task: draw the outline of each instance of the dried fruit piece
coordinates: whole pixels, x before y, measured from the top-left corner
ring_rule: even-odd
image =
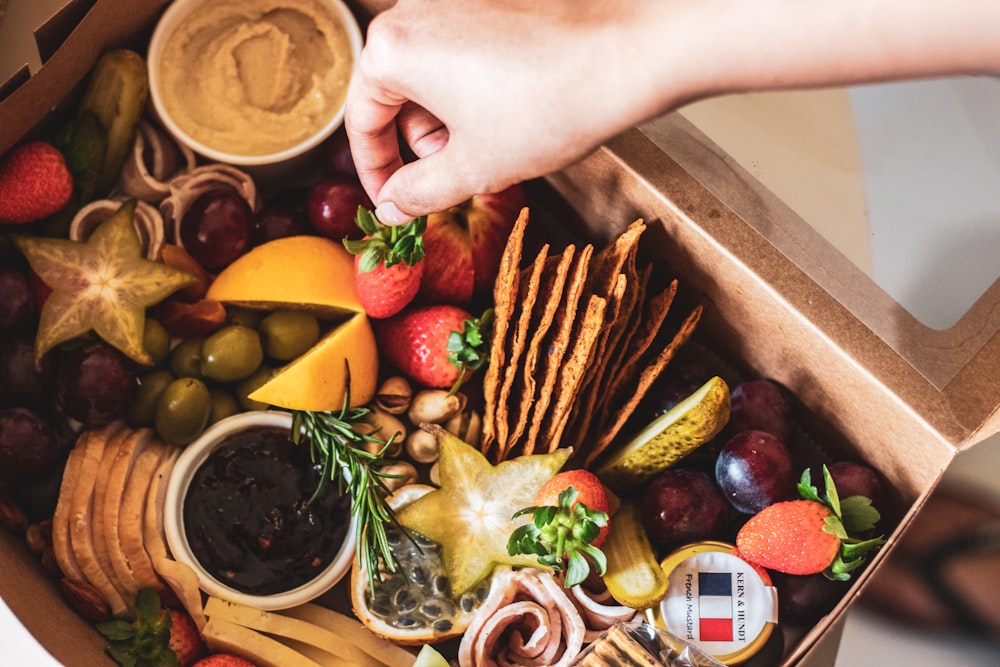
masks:
[[[64,239],[16,236],[14,242],[27,258],[32,268],[52,290],[41,311],[35,352],[37,360],[57,345],[93,330],[104,340],[138,363],[151,364],[152,360],[142,343],[146,309],[181,288],[193,283],[195,279],[191,274],[144,258],[133,220],[136,203],[132,200],[124,203],[114,215],[99,226],[86,242],[80,243]]]

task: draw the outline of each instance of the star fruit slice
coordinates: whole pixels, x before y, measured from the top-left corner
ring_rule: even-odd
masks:
[[[52,289],[41,311],[35,348],[36,360],[60,344],[93,331],[105,341],[138,363],[150,365],[153,360],[143,346],[146,308],[159,302],[177,290],[195,282],[196,278],[187,272],[145,258],[134,224],[135,200],[125,201],[112,216],[100,224],[86,241],[79,242],[66,239],[17,236],[14,241],[43,282]]]
[[[440,427],[427,425],[437,436],[440,450],[439,469],[441,486],[401,509],[397,514],[399,524],[442,545],[442,560],[456,597],[471,589],[501,564],[538,567],[537,557],[533,555],[508,556],[507,542],[512,530],[531,519],[525,516],[515,520],[511,518],[518,510],[531,505],[539,488],[563,467],[571,451],[564,448],[548,454],[524,456],[502,462],[494,466],[475,448]]]

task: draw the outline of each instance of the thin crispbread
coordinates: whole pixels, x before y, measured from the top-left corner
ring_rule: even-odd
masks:
[[[136,456],[127,478],[117,509],[117,530],[113,533],[120,549],[121,557],[112,559],[119,577],[128,583],[132,599],[141,588],[152,588],[162,593],[164,584],[156,571],[145,544],[143,525],[149,488],[162,460],[168,453],[167,446],[155,439],[150,429],[139,429],[134,437],[145,444],[136,446],[142,450]],[[110,501],[106,505],[106,512],[115,512]]]
[[[516,308],[520,267],[523,250],[525,232],[529,217],[528,208],[523,208],[515,222],[502,255],[494,290],[494,320],[489,364],[483,378],[484,410],[480,449],[489,459],[489,452],[495,443],[497,429],[496,418],[496,409],[502,379],[501,375],[506,364],[505,343],[511,319]]]
[[[527,344],[533,308],[538,296],[542,275],[548,255],[549,245],[544,244],[529,267],[521,271],[518,281],[518,315],[515,328],[509,330],[507,337],[509,344],[499,393],[496,403],[495,419],[496,423],[495,440],[499,455],[498,460],[503,460],[513,443],[509,442],[509,400]]]
[[[523,367],[520,398],[515,421],[509,436],[512,447],[516,446],[525,432],[530,414],[535,401],[537,388],[536,373],[542,343],[554,321],[555,315],[563,299],[568,277],[576,252],[576,246],[570,245],[558,255],[547,258],[540,293],[548,297],[536,304],[535,313],[530,326],[533,334],[525,355],[525,363]],[[522,454],[534,453],[522,447]]]
[[[533,453],[537,448],[539,436],[550,415],[549,411],[559,374],[561,364],[569,345],[577,315],[578,306],[584,291],[594,249],[589,243],[577,253],[566,287],[565,296],[556,313],[548,337],[542,342],[539,369],[542,377],[542,381],[528,421],[528,434],[524,444],[524,452]]]
[[[568,358],[560,365],[558,377],[558,387],[551,415],[546,419],[544,435],[541,441],[543,448],[550,452],[559,448],[562,435],[580,384],[593,355],[595,347],[604,323],[604,313],[609,300],[592,294],[588,300],[586,308],[573,328],[572,343]]]
[[[693,333],[701,316],[702,309],[700,305],[695,307],[685,320],[671,341],[663,349],[652,363],[644,369],[635,385],[607,427],[602,430],[594,445],[590,450],[585,460],[585,466],[594,462],[613,441],[630,417],[648,390],[673,358],[679,348],[684,345]]]

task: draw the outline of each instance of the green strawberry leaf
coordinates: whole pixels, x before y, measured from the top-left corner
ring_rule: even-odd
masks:
[[[842,516],[840,501],[834,480],[826,465],[822,466],[827,503],[833,511],[838,517]]]
[[[863,533],[873,529],[881,518],[880,512],[873,507],[871,499],[863,496],[852,496],[843,500],[841,504],[843,512],[843,521],[848,533]]]
[[[823,532],[834,536],[842,541],[850,538],[845,527],[841,519],[836,516],[827,516],[824,520]]]
[[[810,469],[808,467],[803,470],[800,480],[797,485],[797,489],[802,499],[823,503],[816,487],[812,485]]]
[[[104,637],[111,641],[125,641],[131,639],[135,633],[135,629],[132,624],[122,620],[114,620],[96,624],[95,627]]]

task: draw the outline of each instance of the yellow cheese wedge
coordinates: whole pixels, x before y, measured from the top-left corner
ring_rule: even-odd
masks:
[[[282,614],[305,621],[326,629],[339,636],[348,638],[353,644],[389,667],[411,667],[415,659],[414,654],[396,644],[373,633],[358,620],[317,604],[308,603],[281,611]]]
[[[293,236],[274,240],[263,244],[247,252],[224,269],[212,283],[206,295],[209,299],[251,308],[298,307],[330,312],[362,312],[363,308],[357,296],[354,281],[354,259],[341,244],[327,238],[315,236]]]
[[[212,652],[232,653],[245,658],[259,667],[323,667],[314,661],[273,639],[255,631],[219,618],[211,618],[206,624],[202,632],[207,645]]]
[[[354,643],[354,637],[350,635],[340,635],[330,630],[305,621],[276,612],[268,612],[210,596],[205,606],[205,613],[209,620],[219,619],[271,635],[306,643],[334,656],[347,664],[363,667],[368,666],[377,667],[383,663],[374,659]],[[408,656],[411,662],[414,656]]]
[[[375,337],[366,314],[357,312],[348,321],[333,329],[310,350],[278,371],[271,379],[248,396],[252,400],[291,410],[336,411],[343,406],[347,367],[345,360],[350,368],[350,390],[351,406],[360,406],[372,400],[377,386],[379,362]]]
[[[324,667],[383,667],[382,663],[377,661],[357,663],[345,660],[312,645],[285,637],[275,637],[279,642],[291,648]]]

